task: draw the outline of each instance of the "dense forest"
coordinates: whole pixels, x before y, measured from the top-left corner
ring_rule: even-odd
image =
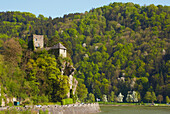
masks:
[[[0,77],[1,93],[3,92],[10,97],[17,97],[26,100],[29,98],[36,103],[41,102],[49,102],[59,101],[64,98],[68,90],[67,76],[60,76],[60,62],[65,61],[61,58],[57,58],[45,51],[34,52],[27,49],[27,41],[29,36],[33,34],[44,35],[45,39],[45,47],[52,46],[61,41],[68,51],[68,56],[65,60],[72,63],[76,69],[75,78],[79,81],[76,94],[73,98],[78,97],[80,101],[90,100],[91,96],[102,99],[104,94],[112,101],[116,101],[116,99],[110,99],[113,95],[117,96],[120,92],[125,96],[123,101],[125,101],[128,91],[136,91],[139,96],[139,101],[147,102],[148,101],[157,101],[156,99],[146,97],[149,95],[163,97],[163,102],[170,97],[170,6],[164,6],[160,5],[156,6],[152,4],[148,6],[141,6],[137,4],[129,3],[110,3],[109,5],[94,9],[84,13],[79,13],[64,15],[63,18],[48,18],[41,15],[37,17],[33,14],[26,12],[0,12]]]

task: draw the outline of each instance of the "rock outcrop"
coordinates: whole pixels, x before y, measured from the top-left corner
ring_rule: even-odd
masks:
[[[73,66],[74,65],[72,65],[68,62],[64,61],[66,62],[63,62],[61,66],[62,66],[61,69],[61,75],[67,75],[69,78],[70,90],[74,91],[73,92],[73,94],[75,94],[78,82],[76,79],[77,78],[72,77],[74,76],[75,69],[76,70]],[[69,99],[70,96],[70,92],[68,92],[67,96]]]

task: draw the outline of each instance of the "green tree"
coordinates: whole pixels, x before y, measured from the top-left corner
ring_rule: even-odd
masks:
[[[141,96],[139,92],[135,92],[137,93],[137,98],[140,103],[141,101]]]
[[[102,97],[103,101],[104,102],[108,102],[107,97],[107,95],[103,95],[103,99]]]
[[[111,91],[111,95],[110,98],[111,96],[110,101],[113,102],[114,102],[115,96],[115,95],[114,91]]]
[[[150,100],[151,101],[152,94],[150,93],[152,92],[147,91],[145,95],[144,99],[148,101],[148,104]]]
[[[89,92],[88,96],[87,100],[88,98],[88,102],[95,102],[95,98],[94,94],[90,93]]]
[[[133,98],[131,94],[128,93],[126,99],[127,102],[133,102]]]
[[[69,90],[69,85],[68,76],[62,75],[58,75],[57,78],[56,82],[54,88],[55,86],[55,91],[54,89],[55,93],[54,92],[55,96],[55,102],[57,98],[58,101],[60,101],[68,96],[65,96],[68,94]]]
[[[166,103],[169,104],[170,100],[168,96],[166,96]]]
[[[160,103],[160,105],[162,100],[163,102],[163,96],[162,95],[158,95],[157,98],[157,99]]]
[[[86,100],[84,99],[88,97],[87,96],[88,92],[86,86],[83,84],[79,84],[77,90],[78,94],[77,92],[78,97],[82,103],[83,102]]]
[[[151,99],[152,103],[157,100],[155,93],[156,92],[152,92],[151,95]]]
[[[17,64],[21,62],[22,52],[22,48],[18,41],[18,39],[15,39],[14,38],[7,40],[3,45],[3,50],[4,48],[3,53],[5,61],[7,61],[12,64],[12,65],[17,66]]]

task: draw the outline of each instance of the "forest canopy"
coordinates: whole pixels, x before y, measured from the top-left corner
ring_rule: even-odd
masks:
[[[170,6],[154,5],[142,6],[132,3],[110,3],[109,5],[93,9],[84,13],[77,13],[65,15],[61,18],[47,18],[40,14],[37,18],[34,14],[27,12],[0,12],[0,82],[1,86],[5,87],[4,92],[10,96],[24,98],[31,97],[34,101],[39,102],[45,98],[49,101],[61,101],[63,94],[64,96],[67,92],[68,87],[67,82],[60,85],[60,81],[57,79],[67,80],[68,76],[61,76],[58,59],[46,51],[36,53],[27,49],[28,37],[33,34],[44,35],[45,47],[52,46],[62,41],[68,52],[68,58],[70,58],[76,68],[76,72],[74,76],[79,82],[77,90],[77,94],[81,101],[87,98],[87,93],[101,99],[104,94],[111,97],[111,93],[117,95],[121,92],[126,97],[129,91],[137,91],[140,95],[143,102],[148,102],[148,98],[144,97],[148,94],[152,93],[158,96],[163,95],[163,103],[168,95],[170,98]],[[80,87],[84,88],[83,93]],[[61,89],[53,89],[56,87]]]

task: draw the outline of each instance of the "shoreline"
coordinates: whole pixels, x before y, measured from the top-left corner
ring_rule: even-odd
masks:
[[[117,107],[122,106],[135,107],[170,107],[170,105],[161,105],[157,104],[153,105],[147,104],[149,105],[138,105],[128,104],[130,105],[126,104],[119,105],[117,104],[99,104],[99,106],[112,106]]]
[[[90,103],[86,104],[78,104],[62,105],[45,105],[38,107],[36,107],[36,105],[29,106],[23,107],[8,107],[7,109],[7,107],[0,111],[10,110],[14,109],[20,112],[25,111],[29,111],[27,110],[33,111],[38,113],[38,112],[42,111],[44,112],[48,112],[54,114],[86,114],[97,113],[101,112],[101,111],[100,107],[98,103]]]

